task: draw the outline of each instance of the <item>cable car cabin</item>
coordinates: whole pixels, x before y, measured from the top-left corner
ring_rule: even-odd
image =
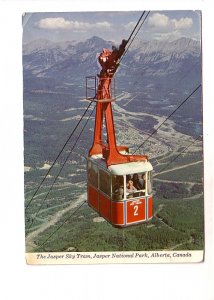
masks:
[[[152,207],[152,165],[148,162],[133,162],[122,164],[106,166],[105,161],[101,156],[88,157],[88,204],[94,209],[103,217],[114,226],[121,227],[137,224],[150,220],[153,216]]]

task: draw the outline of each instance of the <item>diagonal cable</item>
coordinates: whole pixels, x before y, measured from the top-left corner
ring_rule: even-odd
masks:
[[[196,138],[182,151],[176,156],[165,166],[157,173],[154,175],[157,176],[166,169],[167,169],[169,165],[173,163],[178,157],[186,152],[188,148],[192,146],[201,136],[200,134],[199,136],[196,137],[198,138]]]
[[[41,245],[39,245],[38,249],[39,249],[45,245],[43,244],[47,244],[46,243],[57,231],[61,229],[61,228],[71,217],[72,216],[87,202],[85,201],[80,205],[79,205],[77,209],[70,214],[64,221],[64,222],[53,231]]]
[[[129,37],[127,41],[127,44],[129,42],[131,38],[139,24],[143,17],[145,13],[145,11],[143,11],[143,14],[142,12],[141,16],[136,24]]]
[[[120,63],[130,47],[139,31],[147,18],[150,12],[149,10],[148,12],[144,19],[140,25],[131,41],[123,54],[119,62]],[[131,37],[134,33],[134,30],[136,30],[137,27],[145,12],[146,11],[144,11],[139,20],[128,40],[129,41]]]
[[[68,138],[64,144],[62,148],[55,159],[51,166],[48,170],[46,174],[38,186],[36,190],[31,198],[25,208],[25,210],[27,210],[37,193],[47,177],[55,164],[57,161],[57,160],[62,153],[64,149],[73,135],[80,123],[90,107],[92,103],[91,101],[88,106],[80,119],[73,130]]]
[[[175,112],[192,96],[201,86],[201,84],[199,84],[191,93],[188,97],[184,99],[174,111],[166,118],[165,119],[156,129],[152,132],[142,144],[138,146],[138,148],[132,153],[134,154],[151,138],[158,130]]]
[[[29,227],[27,229],[29,230],[32,226],[38,214],[43,206],[51,191],[54,185],[57,180],[57,179],[61,173],[62,170],[70,156],[78,141],[82,133],[87,125],[90,118],[92,114],[93,113],[96,106],[95,105],[89,116],[85,124],[79,134],[74,144],[68,154],[65,160],[58,173],[49,189],[44,198],[40,206],[34,216]]]

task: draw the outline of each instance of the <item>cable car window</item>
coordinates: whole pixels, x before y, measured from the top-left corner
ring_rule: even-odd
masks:
[[[88,161],[88,182],[95,187],[98,188],[98,170],[97,165],[94,164],[90,161]]]
[[[110,175],[106,172],[100,169],[99,172],[99,189],[110,197],[111,195],[111,179]]]
[[[126,177],[126,194],[127,198],[133,198],[143,196],[145,196],[146,192],[147,183],[146,182],[146,173],[134,173],[136,174],[128,175]]]
[[[122,200],[124,197],[124,180],[123,176],[119,176],[113,175],[112,178],[112,194],[111,198],[114,200]]]

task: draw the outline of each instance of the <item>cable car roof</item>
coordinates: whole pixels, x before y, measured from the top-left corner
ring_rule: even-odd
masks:
[[[117,175],[124,175],[128,174],[141,173],[153,170],[153,168],[150,162],[144,162],[140,161],[142,162],[133,162],[122,164],[112,165],[108,167],[109,170],[112,174]]]
[[[150,162],[146,161],[146,162],[141,161],[137,162],[132,162],[120,164],[112,165],[108,167],[106,166],[105,161],[100,155],[96,155],[92,156],[88,159],[94,162],[99,166],[108,171],[114,175],[122,175],[131,174],[148,172],[153,170],[153,168]]]

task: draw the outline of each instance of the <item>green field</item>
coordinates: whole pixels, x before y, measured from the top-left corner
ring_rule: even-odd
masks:
[[[180,169],[177,168],[171,171],[169,170],[168,169],[167,173],[157,174],[157,178],[167,180],[179,181],[188,182],[193,182],[200,183],[202,182],[203,174],[203,166],[202,162],[198,162],[200,163],[196,163],[193,165],[185,166]]]

